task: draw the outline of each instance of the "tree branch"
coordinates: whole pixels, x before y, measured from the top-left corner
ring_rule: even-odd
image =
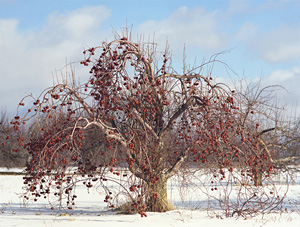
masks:
[[[135,115],[138,121],[148,129],[155,138],[155,139],[159,139],[159,138],[155,132],[149,124],[145,122],[143,118],[139,115],[138,111],[134,108],[133,107],[133,112]]]
[[[187,148],[183,153],[182,155],[178,157],[178,158],[175,162],[171,168],[167,169],[164,171],[167,179],[173,176],[177,171],[180,167],[182,163],[183,163],[187,156],[187,154],[190,149],[191,148]]]
[[[261,138],[257,137],[257,139],[264,149],[268,154],[269,157],[271,162],[273,163],[274,161],[272,158],[271,154],[267,146],[263,140]]]
[[[84,129],[85,129],[92,125],[95,125],[100,128],[105,135],[106,137],[114,139],[118,141],[121,145],[130,159],[131,158],[136,159],[130,151],[130,150],[128,147],[128,142],[123,136],[119,134],[114,132],[114,128],[109,127],[100,121],[94,121],[90,122],[85,118],[81,118],[88,122],[83,128]],[[138,177],[142,179],[144,179],[144,175],[140,170],[138,166],[137,168],[133,166],[128,169]]]
[[[86,102],[81,98],[77,91],[76,91],[72,88],[67,85],[61,85],[66,89],[67,89],[73,94],[86,110],[90,117],[93,117],[94,116],[90,109],[90,108]]]
[[[204,106],[206,102],[202,99],[201,98],[196,96],[191,96],[187,101],[187,102],[180,106],[180,107],[173,115],[168,122],[167,126],[160,132],[159,137],[163,137],[166,132],[170,129],[178,117],[184,112],[193,104],[194,104],[195,100],[199,101],[201,101],[197,103]]]
[[[283,163],[295,160],[300,160],[300,157],[298,156],[290,156],[292,157],[288,157],[280,159],[274,160],[274,163]]]

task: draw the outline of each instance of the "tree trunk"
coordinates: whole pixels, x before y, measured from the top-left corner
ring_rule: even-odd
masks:
[[[254,179],[254,182],[256,186],[262,186],[263,185],[262,182],[262,178],[263,174],[260,172],[259,171],[257,175]]]
[[[148,189],[149,195],[146,202],[147,207],[147,211],[152,212],[164,212],[169,211],[174,209],[172,205],[169,202],[167,198],[167,179],[164,174],[160,174],[162,175],[159,175],[159,180],[155,183],[151,182],[147,182],[148,184]]]

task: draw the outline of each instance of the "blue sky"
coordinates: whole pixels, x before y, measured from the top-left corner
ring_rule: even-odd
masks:
[[[134,37],[138,34],[142,34],[146,37],[155,35],[155,40],[163,50],[167,39],[174,58],[174,63],[180,72],[182,64],[183,47],[186,46],[187,59],[192,65],[196,59],[197,63],[201,63],[203,58],[208,59],[212,55],[222,51],[232,49],[228,53],[221,55],[220,59],[230,66],[236,74],[250,81],[255,81],[262,77],[264,84],[281,84],[290,92],[279,92],[281,102],[295,108],[300,96],[300,20],[300,0],[234,0],[230,1],[216,0],[151,0],[109,0],[105,1],[83,0],[0,0],[0,77],[2,85],[0,89],[0,107],[5,108],[11,113],[16,109],[16,105],[23,96],[29,93],[36,95],[45,88],[52,85],[53,77],[67,62],[81,61],[83,49],[101,44],[104,39],[110,41],[113,37],[112,28],[121,33],[121,28],[127,25],[133,26]],[[215,68],[215,76],[221,80],[228,81],[228,76],[224,66],[220,65]],[[88,73],[76,65],[75,69],[80,81],[84,81]]]

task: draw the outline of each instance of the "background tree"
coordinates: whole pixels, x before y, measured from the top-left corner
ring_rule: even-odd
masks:
[[[246,81],[241,81],[238,89],[239,91],[239,97],[243,114],[244,121],[259,122],[258,127],[259,129],[257,133],[261,138],[258,138],[259,146],[269,157],[273,163],[275,168],[279,169],[286,168],[290,168],[292,164],[298,164],[300,156],[297,148],[299,145],[299,123],[296,117],[291,114],[290,110],[279,105],[277,100],[276,93],[279,89],[283,90],[284,88],[278,85],[274,85],[262,87],[260,82],[247,84]]]
[[[15,131],[10,127],[10,118],[5,110],[0,111],[0,141],[2,141],[0,149],[0,167],[4,167],[8,168],[15,167],[24,167],[28,158],[28,152],[26,152],[23,148],[18,146],[22,141],[17,139]]]
[[[70,80],[65,77],[62,82],[43,91],[39,97],[27,96],[20,103],[20,109],[26,106],[27,112],[23,117],[17,115],[12,123],[15,130],[22,139],[23,129],[19,126],[33,118],[42,120],[42,124],[37,124],[35,133],[24,146],[32,157],[26,170],[28,175],[24,178],[28,193],[25,199],[32,195],[37,199],[42,196],[47,197],[52,194],[61,199],[64,195],[67,199],[68,208],[72,209],[76,197],[75,188],[80,181],[88,188],[98,185],[103,186],[107,193],[104,201],[112,207],[116,195],[106,183],[111,182],[117,184],[132,202],[128,212],[135,210],[144,216],[144,211],[164,212],[173,209],[167,198],[167,181],[183,167],[189,169],[205,165],[211,165],[211,175],[215,180],[224,181],[229,174],[233,174],[233,168],[238,168],[244,183],[239,187],[248,187],[247,190],[258,190],[247,186],[257,179],[260,173],[264,173],[267,180],[273,170],[273,165],[265,151],[258,148],[259,143],[257,135],[256,123],[243,119],[234,92],[225,84],[215,82],[212,76],[212,67],[218,60],[216,54],[208,62],[191,69],[184,67],[183,73],[178,73],[171,67],[171,57],[167,47],[164,53],[156,52],[156,44],[147,42],[134,43],[126,37],[121,37],[109,43],[105,42],[100,46],[84,51],[85,58],[80,64],[89,67],[91,76],[86,83],[79,85],[74,82],[72,70]],[[249,201],[254,195],[249,192],[242,200]],[[33,101],[33,106],[28,106],[28,99]]]

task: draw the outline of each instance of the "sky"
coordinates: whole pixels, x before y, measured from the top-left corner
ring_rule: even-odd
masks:
[[[30,94],[36,96],[44,89],[53,85],[53,78],[60,75],[61,71],[67,63],[74,62],[75,72],[79,81],[84,82],[89,74],[87,68],[82,68],[78,63],[83,57],[82,51],[87,48],[100,45],[104,41],[111,41],[114,37],[114,31],[121,33],[123,28],[127,26],[132,29],[133,38],[142,35],[147,39],[154,37],[160,49],[164,49],[167,41],[173,57],[173,65],[178,71],[182,70],[182,59],[185,48],[186,60],[188,64],[201,64],[204,59],[208,60],[212,55],[223,52],[218,58],[229,67],[231,71],[223,64],[215,66],[213,74],[217,79],[231,83],[240,78],[245,78],[250,84],[261,80],[263,85],[282,85],[286,90],[278,91],[277,96],[281,103],[291,109],[299,109],[300,83],[300,0],[159,0],[28,0],[0,0],[0,108],[6,110],[11,114],[15,113],[17,105],[23,96]]]

